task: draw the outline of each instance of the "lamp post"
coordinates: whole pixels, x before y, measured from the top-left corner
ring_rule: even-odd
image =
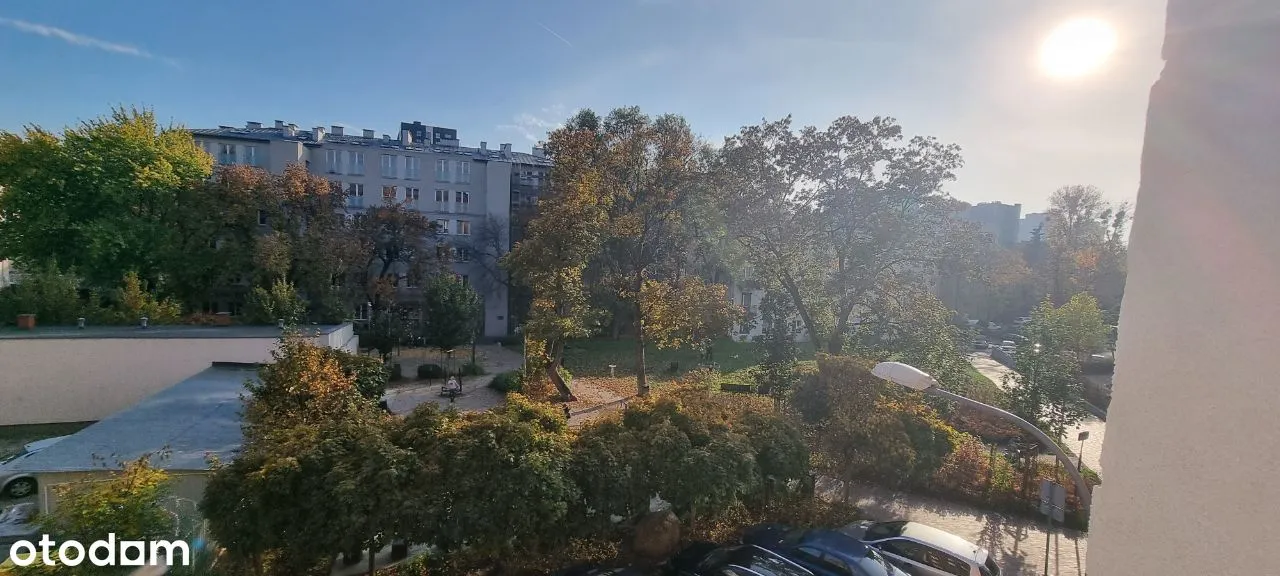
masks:
[[[1082,464],[1084,445],[1085,441],[1089,438],[1089,430],[1083,430],[1078,433],[1078,439],[1080,442],[1080,448],[1078,456],[1077,470],[1082,470]]]
[[[982,412],[1014,423],[1038,439],[1040,443],[1054,453],[1057,459],[1070,474],[1076,486],[1083,510],[1087,517],[1090,513],[1091,495],[1089,489],[1077,467],[1071,465],[1069,457],[1062,448],[1040,429],[1023,419],[1009,412],[942,389],[931,375],[915,367],[899,362],[882,362],[873,367],[872,374],[877,377],[932,396],[948,399]]]

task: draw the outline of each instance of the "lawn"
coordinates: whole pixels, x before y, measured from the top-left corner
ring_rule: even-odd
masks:
[[[72,434],[88,426],[91,422],[81,422],[77,423],[64,423],[25,425],[0,426],[0,459],[22,452],[24,445],[42,439]]]
[[[565,351],[565,366],[575,376],[609,376],[611,364],[616,366],[615,376],[635,375],[636,349],[634,340],[600,338],[587,340],[577,340],[570,342]],[[663,349],[651,345],[646,347],[645,355],[648,374],[654,382],[671,381],[704,363],[700,352],[691,348]],[[724,374],[736,372],[759,363],[754,343],[734,341],[727,338],[716,341],[712,347],[712,360]],[[801,342],[801,359],[811,359],[813,355],[812,347]]]

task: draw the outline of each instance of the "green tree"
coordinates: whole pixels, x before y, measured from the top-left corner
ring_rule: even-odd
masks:
[[[1107,344],[1109,328],[1103,321],[1103,314],[1093,296],[1085,292],[1073,296],[1063,305],[1054,310],[1053,318],[1062,348],[1075,354],[1078,360],[1083,361],[1087,359],[1088,355],[1102,349]]]
[[[789,295],[814,345],[835,354],[841,352],[856,313],[871,301],[893,296],[897,289],[924,284],[924,274],[933,270],[963,226],[950,216],[956,205],[941,189],[962,164],[958,147],[921,136],[904,141],[901,127],[891,118],[877,117],[867,121],[842,116],[824,130],[812,127],[793,133],[790,118],[743,128],[739,134],[727,139],[717,161],[716,180],[729,241],[744,253],[753,271],[771,287]]]
[[[1032,312],[1031,322],[1024,326],[1023,332],[1030,342],[1019,347],[1015,355],[1017,371],[1008,377],[1011,382],[1006,382],[1012,411],[1027,420],[1037,423],[1051,435],[1060,438],[1067,428],[1081,421],[1088,413],[1085,408],[1076,357],[1067,347],[1068,337],[1051,300],[1046,299]]]
[[[114,534],[117,541],[124,540],[146,541],[175,538],[173,516],[164,508],[172,487],[172,480],[168,473],[150,463],[153,455],[145,455],[133,461],[123,463],[120,469],[111,472],[105,481],[97,478],[58,485],[53,488],[58,504],[52,513],[40,516],[37,521],[42,530],[59,542],[71,540],[87,543],[107,539],[108,534]],[[86,561],[75,567],[62,565],[47,567],[38,562],[28,568],[18,569],[18,574],[67,575],[125,574],[129,569],[118,567],[97,567]]]
[[[451,354],[454,348],[475,340],[482,309],[481,300],[474,290],[457,278],[449,274],[442,274],[431,280],[424,288],[422,308],[423,314],[422,335],[426,344],[437,347]]]
[[[77,318],[94,313],[93,303],[83,301],[79,294],[80,280],[73,273],[62,271],[53,263],[47,263],[25,272],[22,281],[0,289],[0,324],[14,323],[18,314],[35,314],[38,324],[61,325],[73,324]]]
[[[6,190],[0,197],[0,258],[10,258],[31,269],[52,261],[76,270],[91,287],[108,288],[132,270],[152,286],[161,278],[161,248],[174,242],[175,230],[170,224],[179,209],[177,200],[182,191],[198,186],[211,174],[212,158],[196,147],[189,133],[180,126],[160,126],[151,110],[117,108],[106,117],[85,121],[79,126],[65,129],[61,136],[32,125],[22,134],[0,133],[0,186]]]
[[[307,305],[294,286],[282,278],[277,278],[268,289],[259,286],[252,289],[247,302],[246,313],[250,322],[258,324],[274,324],[283,319],[286,325],[295,325],[304,319]]]
[[[799,351],[795,341],[796,335],[792,322],[795,317],[795,309],[790,300],[785,294],[770,292],[765,295],[760,304],[760,314],[763,327],[762,333],[756,344],[757,354],[761,361],[754,371],[754,376],[760,392],[771,395],[777,400],[783,400],[798,380],[797,366]]]

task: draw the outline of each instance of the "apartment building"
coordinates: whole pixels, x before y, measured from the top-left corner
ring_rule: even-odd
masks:
[[[471,248],[472,234],[491,219],[505,229],[505,250],[519,237],[551,164],[541,147],[535,147],[531,153],[515,152],[507,142],[492,150],[484,141],[475,148],[460,146],[457,130],[425,125],[420,122],[403,122],[395,136],[366,129],[349,134],[344,126],[316,127],[306,131],[277,119],[272,126],[250,121],[242,127],[225,126],[191,130],[194,140],[220,164],[256,166],[278,174],[291,164],[303,163],[312,173],[337,183],[347,194],[347,209],[350,214],[393,203],[403,203],[432,219],[457,251],[453,271],[468,282],[484,273]],[[476,286],[485,302],[485,335],[491,337],[507,335],[510,324],[511,299],[505,286],[495,281]],[[366,310],[354,310],[355,318],[360,319]]]
[[[1019,239],[1019,229],[1021,214],[1021,204],[1006,204],[999,202],[986,202],[971,206],[959,213],[959,217],[979,224],[984,232],[992,235],[997,244],[1007,247],[1015,246]]]

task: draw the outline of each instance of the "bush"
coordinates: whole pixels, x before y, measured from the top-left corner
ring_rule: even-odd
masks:
[[[255,287],[249,295],[246,307],[246,313],[251,323],[258,324],[274,324],[282,318],[289,325],[293,325],[303,320],[306,312],[307,304],[299,294],[294,286],[282,280],[277,280],[268,290],[261,287]]]
[[[37,325],[51,325],[74,324],[77,318],[86,314],[88,307],[81,300],[79,294],[79,281],[73,274],[60,271],[53,265],[24,275],[22,282],[0,289],[0,325],[14,323],[19,314],[36,314]]]
[[[417,366],[417,375],[419,379],[442,379],[447,376],[447,372],[444,368],[437,364],[428,363]]]
[[[353,379],[356,387],[364,398],[378,400],[385,396],[386,386],[390,379],[390,373],[387,366],[377,358],[352,353],[336,349],[325,349],[327,355],[336,360],[346,374]]]
[[[491,380],[488,386],[493,389],[503,393],[507,393],[514,392],[519,393],[522,389],[522,375],[519,370],[515,370],[497,374]]]
[[[467,362],[458,370],[459,376],[477,376],[487,374],[480,364],[473,362]]]

